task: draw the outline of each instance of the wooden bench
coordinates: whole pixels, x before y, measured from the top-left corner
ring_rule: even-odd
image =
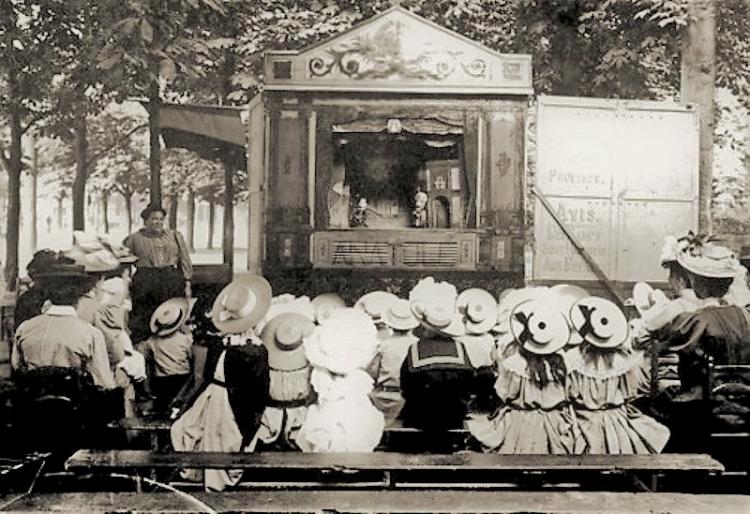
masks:
[[[441,513],[499,513],[537,512],[570,514],[600,512],[614,513],[653,512],[727,514],[746,514],[748,507],[748,497],[744,495],[720,495],[663,493],[557,492],[483,491],[432,491],[428,494],[418,494],[403,490],[365,491],[340,490],[332,491],[256,491],[214,493],[194,492],[192,496],[217,512],[248,513],[290,512],[314,513],[357,512],[407,513],[423,512]],[[19,499],[17,495],[10,498],[8,508],[15,511],[56,512],[91,512],[98,513],[122,511],[164,513],[182,512],[191,513],[206,512],[205,508],[195,501],[167,492],[155,492],[138,494],[123,492],[60,492],[54,493],[38,493]],[[5,498],[0,495],[0,505],[6,504]]]
[[[164,448],[167,444],[166,437],[174,421],[161,418],[137,417],[128,417],[110,423],[109,428],[147,433],[150,441],[150,448],[156,451]],[[431,442],[423,438],[423,432],[417,428],[400,427],[386,428],[377,450],[394,450],[402,452],[423,452],[428,451],[427,445]],[[465,448],[465,442],[469,434],[466,429],[451,429],[432,437],[432,442],[443,448],[450,448],[454,450],[460,450]]]
[[[391,452],[313,454],[290,452],[240,453],[198,452],[157,452],[145,450],[79,450],[66,461],[66,469],[76,472],[101,472],[132,471],[137,475],[145,470],[190,468],[205,469],[242,469],[252,472],[244,477],[253,482],[253,472],[266,479],[278,471],[285,480],[290,474],[315,477],[320,485],[333,486],[353,478],[376,475],[380,477],[377,485],[384,488],[414,487],[497,487],[501,484],[532,481],[539,485],[558,479],[563,482],[589,481],[597,484],[607,476],[626,476],[642,489],[656,490],[658,477],[665,473],[678,473],[706,475],[723,471],[723,466],[707,455],[698,454],[624,455],[507,455],[472,453],[446,454],[407,454]],[[640,477],[649,477],[649,486]]]

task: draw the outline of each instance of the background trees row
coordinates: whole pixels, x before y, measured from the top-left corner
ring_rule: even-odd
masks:
[[[269,49],[298,49],[336,34],[392,6],[383,0],[40,0],[6,0],[0,3],[0,163],[8,176],[6,279],[12,282],[18,271],[19,184],[23,170],[53,175],[61,186],[72,191],[74,229],[85,229],[85,192],[99,196],[105,207],[112,194],[128,199],[147,190],[151,199],[177,206],[176,195],[186,195],[191,206],[197,198],[214,201],[223,188],[222,169],[228,176],[236,171],[181,150],[169,150],[162,156],[158,130],[161,101],[204,102],[226,105],[247,103],[262,83],[262,51]],[[531,53],[534,65],[534,84],[536,93],[649,99],[675,98],[679,93],[682,38],[691,21],[688,0],[401,0],[400,5],[500,52]],[[746,115],[750,100],[750,9],[746,0],[708,1],[716,11],[716,85],[731,92],[731,110],[717,109],[717,118],[736,119],[731,123],[717,123],[716,142],[742,153],[748,143]],[[717,175],[715,196],[739,212],[745,191],[744,174]],[[38,141],[53,137],[60,145],[47,148],[40,164],[24,160],[22,142],[34,134]],[[147,98],[148,122],[118,112],[107,106],[130,97]]]

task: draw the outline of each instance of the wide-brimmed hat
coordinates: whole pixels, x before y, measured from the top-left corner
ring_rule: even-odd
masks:
[[[74,260],[76,264],[83,265],[88,273],[102,273],[118,269],[121,265],[130,264],[137,261],[137,257],[131,254],[127,248],[120,245],[115,245],[105,238],[80,231],[73,231],[73,246],[62,253],[67,257]]]
[[[123,304],[128,294],[128,282],[121,277],[112,277],[101,282],[98,287],[101,293],[101,303],[108,305],[115,305],[119,306]]]
[[[626,300],[626,305],[633,305],[641,316],[652,308],[666,304],[669,300],[663,291],[659,289],[655,289],[647,283],[643,282],[638,282],[634,285],[631,299]]]
[[[302,369],[309,364],[303,345],[303,339],[312,335],[315,326],[312,320],[302,314],[291,312],[277,315],[267,322],[260,335],[262,340],[268,351],[268,358],[270,370],[283,371],[290,371]]]
[[[396,330],[409,331],[419,326],[419,322],[412,312],[409,302],[403,299],[399,299],[389,306],[383,318],[384,323],[388,326]]]
[[[533,300],[546,301],[550,296],[550,291],[549,287],[543,286],[531,286],[518,289],[510,288],[503,291],[498,298],[498,313],[497,324],[491,330],[496,333],[510,333],[510,325],[511,313],[516,306],[526,301]]]
[[[166,336],[171,334],[178,330],[181,325],[183,325],[188,318],[193,307],[197,299],[190,299],[178,297],[169,299],[158,306],[153,313],[150,322],[150,326],[151,332],[159,336]]]
[[[466,330],[460,313],[455,308],[447,308],[442,304],[433,304],[420,301],[411,302],[411,308],[414,315],[421,325],[425,328],[431,330],[448,337],[458,337],[466,334]]]
[[[315,312],[311,302],[308,296],[298,296],[288,293],[277,295],[271,299],[271,305],[261,320],[255,326],[255,330],[256,334],[260,335],[266,323],[278,315],[284,313],[294,312],[300,314],[314,322],[315,316]]]
[[[346,303],[342,297],[336,293],[324,293],[317,296],[312,300],[312,305],[315,311],[315,321],[319,324],[325,323],[333,310],[346,307]]]
[[[355,309],[360,309],[367,313],[376,324],[382,322],[385,313],[391,304],[398,300],[398,297],[394,294],[384,291],[373,291],[364,295],[358,299],[354,306]]]
[[[306,355],[311,364],[317,367],[326,369],[334,373],[346,374],[358,369],[365,369],[372,360],[376,353],[378,341],[377,336],[377,330],[371,318],[362,309],[346,308],[334,310],[326,323],[316,327],[312,334],[304,339],[304,346]]]
[[[533,353],[545,355],[553,353],[565,347],[570,338],[570,331],[568,323],[557,307],[546,302],[538,300],[527,300],[515,306],[511,313],[510,329],[514,339],[525,349]]]
[[[461,292],[458,296],[456,302],[457,309],[464,315],[464,322],[467,334],[478,335],[486,333],[497,324],[498,312],[498,305],[493,295],[484,289],[476,288],[471,288]]]
[[[263,277],[250,275],[236,277],[232,282],[223,288],[217,296],[209,315],[214,325],[222,334],[239,334],[253,328],[266,314],[271,304],[272,292],[271,286]]]
[[[611,301],[604,298],[591,296],[577,301],[571,309],[570,317],[574,327],[585,341],[600,348],[615,348],[623,344],[628,340],[630,332],[629,324],[625,315],[619,307]]]
[[[691,247],[677,254],[677,262],[686,270],[696,275],[709,278],[733,278],[741,269],[741,264],[735,257],[732,251],[725,247],[708,242],[704,244]]]

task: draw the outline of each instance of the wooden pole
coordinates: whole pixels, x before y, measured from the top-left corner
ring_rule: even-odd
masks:
[[[681,101],[694,104],[700,114],[699,148],[699,232],[710,233],[712,228],[711,211],[711,203],[713,167],[714,106],[716,53],[715,48],[716,9],[714,0],[687,0],[689,20],[688,25],[683,32],[681,66]]]
[[[149,190],[150,204],[161,205],[161,183],[160,160],[160,105],[161,101],[159,93],[159,86],[158,81],[154,80],[150,83],[149,98],[149,118],[150,140],[150,153],[149,157],[150,173],[150,185]]]

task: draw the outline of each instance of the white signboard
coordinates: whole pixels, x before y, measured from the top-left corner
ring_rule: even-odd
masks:
[[[671,102],[649,102],[541,96],[538,103],[536,172],[531,181],[547,198],[560,218],[609,277],[618,281],[658,281],[667,278],[658,261],[664,236],[684,233],[697,227],[698,209],[698,115],[694,110]],[[537,198],[534,205],[534,255],[531,276],[537,280],[595,280],[596,276]]]

